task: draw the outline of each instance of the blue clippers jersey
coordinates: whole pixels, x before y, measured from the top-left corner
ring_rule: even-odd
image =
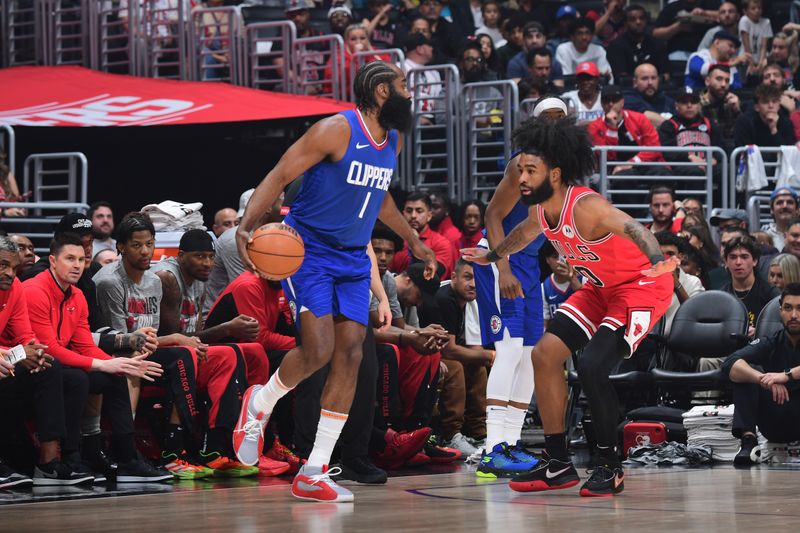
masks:
[[[352,248],[365,247],[368,243],[385,194],[391,183],[397,160],[398,133],[394,130],[390,131],[387,141],[378,148],[372,141],[356,110],[349,110],[341,113],[348,121],[351,133],[347,150],[343,158],[337,162],[323,161],[315,165],[306,172],[301,188],[285,220],[287,224],[300,229],[302,234],[308,233],[334,248]]]
[[[575,292],[570,285],[563,293],[553,282],[553,276],[552,274],[546,278],[542,284],[542,288],[543,296],[549,308],[550,317],[552,317],[557,309]]]

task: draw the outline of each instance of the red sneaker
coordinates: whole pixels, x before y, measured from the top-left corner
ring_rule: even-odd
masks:
[[[425,427],[409,432],[397,432],[389,428],[385,434],[386,446],[384,450],[373,454],[373,458],[376,465],[386,469],[396,469],[400,467],[419,452],[427,440],[431,432],[431,428]]]
[[[405,462],[403,466],[412,467],[417,467],[425,465],[431,462],[431,458],[424,453],[419,452]]]
[[[263,437],[264,427],[268,420],[268,416],[257,410],[253,404],[253,399],[263,387],[262,385],[255,385],[248,388],[243,397],[239,418],[233,432],[233,447],[239,462],[251,467],[257,464],[263,448]]]
[[[452,448],[441,446],[436,443],[435,439],[431,438],[424,446],[423,451],[430,459],[430,463],[437,464],[450,463],[461,459],[463,454],[459,450]]]
[[[262,455],[259,459],[258,467],[260,476],[271,477],[278,476],[285,473],[290,470],[290,465],[286,462],[276,460],[266,456],[267,455]]]
[[[264,456],[274,460],[287,463],[290,468],[285,472],[293,475],[297,473],[305,462],[305,460],[300,458],[289,448],[280,442],[280,440],[276,437],[270,450],[265,453]]]
[[[330,475],[336,475],[341,473],[341,468],[336,468],[330,469],[326,466],[322,468],[304,465],[295,477],[293,481],[291,491],[293,496],[299,499],[323,502],[353,502],[353,493],[341,486],[331,479]]]

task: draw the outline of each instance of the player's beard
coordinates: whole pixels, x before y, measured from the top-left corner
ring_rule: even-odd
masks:
[[[524,204],[529,206],[539,204],[549,199],[554,194],[554,190],[550,182],[547,178],[538,188],[531,188],[531,194],[527,195],[521,195],[521,199]]]
[[[413,118],[411,111],[411,100],[401,96],[390,84],[390,93],[388,98],[382,106],[378,115],[378,121],[380,125],[388,130],[395,129],[403,133],[409,131]]]

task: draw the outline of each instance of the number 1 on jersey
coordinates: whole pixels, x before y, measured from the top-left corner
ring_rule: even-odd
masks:
[[[371,191],[368,191],[365,198],[363,205],[358,216],[359,219],[362,219],[364,215],[366,209],[371,196]]]

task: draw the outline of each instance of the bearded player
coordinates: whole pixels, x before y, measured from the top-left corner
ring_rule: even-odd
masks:
[[[346,421],[353,400],[369,315],[371,262],[366,249],[377,217],[408,242],[410,251],[425,262],[425,275],[430,280],[436,272],[435,256],[411,228],[387,193],[403,141],[398,132],[408,130],[412,120],[410,97],[403,72],[389,63],[377,61],[361,66],[353,82],[357,108],[319,121],[292,145],[254,191],[237,231],[237,248],[244,265],[257,272],[245,251],[250,235],[285,187],[298,176],[305,174],[303,184],[284,223],[293,227],[305,242],[305,258],[299,270],[281,283],[299,324],[300,344],[289,352],[266,385],[255,385],[247,390],[233,438],[238,459],[249,466],[257,462],[263,446],[263,429],[277,401],[310,375],[330,362],[332,366],[321,396],[321,412],[313,449],[292,483],[292,494],[299,499],[332,502],[353,501],[353,494],[333,481],[327,467],[334,447]],[[379,312],[387,325],[391,318],[387,302],[381,302]]]
[[[557,122],[543,121],[528,122],[514,132],[513,141],[522,152],[519,159],[521,198],[530,208],[528,217],[513,229],[493,251],[475,248],[461,250],[465,259],[481,264],[493,263],[522,249],[543,232],[556,249],[588,282],[560,307],[532,353],[537,401],[544,426],[546,443],[543,458],[533,469],[512,479],[511,489],[524,492],[558,489],[577,485],[580,480],[567,452],[564,423],[567,394],[563,365],[571,353],[583,349],[577,371],[592,412],[597,444],[590,476],[580,490],[581,496],[610,496],[623,491],[623,472],[617,453],[618,399],[609,378],[610,371],[624,358],[630,357],[670,304],[673,287],[671,273],[678,265],[676,258],[665,260],[653,235],[639,223],[590,189],[577,184],[594,170],[594,160],[588,135],[568,118]]]

